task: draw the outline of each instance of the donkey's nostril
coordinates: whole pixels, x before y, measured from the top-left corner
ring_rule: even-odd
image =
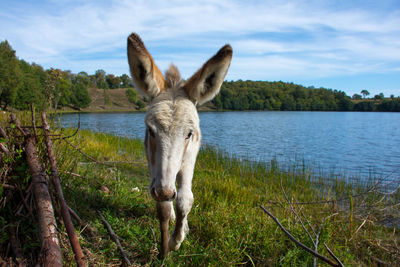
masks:
[[[175,199],[177,194],[176,191],[175,191],[172,197],[172,199]]]

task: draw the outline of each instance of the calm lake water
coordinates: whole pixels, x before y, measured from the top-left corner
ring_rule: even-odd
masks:
[[[239,157],[246,157],[252,160],[270,162],[273,158],[281,165],[289,165],[303,161],[314,169],[323,173],[362,177],[368,177],[372,175],[387,176],[392,180],[400,180],[400,113],[382,113],[334,112],[268,112],[200,112],[200,117],[203,140],[203,144],[213,145]],[[101,132],[109,133],[120,136],[144,138],[144,113],[94,113],[81,115],[81,128]],[[77,127],[78,118],[77,114],[66,114],[61,117],[61,127]]]

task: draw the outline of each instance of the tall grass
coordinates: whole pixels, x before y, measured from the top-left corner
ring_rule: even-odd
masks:
[[[364,185],[356,186],[334,177],[320,176],[302,164],[294,164],[284,168],[275,161],[269,163],[253,162],[236,158],[208,145],[200,150],[193,180],[194,205],[189,215],[190,232],[179,251],[173,252],[163,263],[157,258],[160,235],[154,202],[148,192],[149,179],[142,141],[87,131],[79,131],[70,141],[84,152],[108,165],[94,163],[62,140],[54,140],[65,197],[69,205],[94,232],[92,237],[83,226],[77,227],[81,244],[90,265],[100,266],[113,265],[121,262],[118,250],[108,235],[95,211],[100,209],[121,240],[130,260],[138,265],[195,266],[230,266],[234,265],[265,266],[309,266],[313,264],[313,257],[297,247],[285,235],[259,208],[260,203],[268,208],[295,237],[309,247],[313,248],[313,243],[291,210],[282,192],[282,186],[289,197],[292,204],[302,217],[309,232],[316,231],[326,218],[320,237],[319,251],[327,256],[323,244],[326,243],[347,266],[368,266],[372,264],[372,256],[393,265],[398,265],[400,236],[395,229],[378,223],[380,214],[368,212],[368,206],[376,205],[379,196],[374,193],[357,196],[366,190]],[[74,266],[73,255],[66,236],[62,234],[61,239],[66,265]],[[391,210],[381,211],[394,217],[398,216],[398,206],[391,205]],[[399,193],[389,199],[392,204],[399,203]],[[340,199],[336,202],[323,202],[324,200]],[[65,130],[64,135],[72,134],[72,130]],[[73,176],[67,173],[76,173],[83,177]],[[379,201],[380,208],[388,207]],[[335,212],[339,215],[329,217]],[[27,251],[33,248],[23,247]]]
[[[369,215],[367,225],[355,232],[365,218],[365,213],[357,210],[363,200],[373,204],[378,197],[371,195],[360,200],[356,195],[365,191],[365,187],[348,184],[345,180],[319,176],[300,164],[287,167],[284,172],[275,160],[268,164],[238,159],[215,148],[206,146],[200,151],[196,165],[193,186],[195,201],[189,217],[190,233],[178,252],[172,252],[163,264],[172,265],[258,265],[307,266],[312,264],[313,257],[294,245],[260,209],[259,204],[265,205],[293,235],[311,248],[313,244],[292,212],[282,193],[281,184],[293,203],[303,203],[336,199],[340,202],[294,205],[309,223],[306,226],[311,232],[319,227],[324,219],[334,213],[340,213],[326,221],[321,234],[319,250],[327,254],[323,247],[325,242],[346,265],[371,265],[371,255],[395,265],[398,254],[393,250],[394,240],[399,240],[399,235],[391,229],[376,223],[376,219]],[[61,168],[84,175],[86,179],[67,176],[63,179],[68,200],[71,206],[81,214],[82,218],[99,231],[95,246],[89,237],[82,236],[83,246],[89,250],[92,264],[110,264],[119,257],[118,251],[108,236],[94,210],[100,209],[121,238],[130,258],[138,264],[162,264],[156,257],[159,237],[159,232],[154,203],[148,192],[149,179],[142,141],[86,131],[81,131],[74,141],[82,150],[98,159],[115,165],[115,167],[103,166],[89,161],[78,152],[61,142],[58,147]],[[100,190],[102,185],[111,190],[107,194]]]

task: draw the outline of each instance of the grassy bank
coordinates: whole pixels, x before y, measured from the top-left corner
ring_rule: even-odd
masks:
[[[291,202],[308,202],[293,205],[311,236],[315,240],[314,232],[320,231],[318,251],[327,256],[324,243],[348,266],[370,266],[374,257],[393,266],[398,265],[400,237],[397,230],[383,226],[378,221],[382,218],[378,211],[390,207],[392,215],[398,213],[398,208],[392,207],[389,202],[399,203],[399,195],[393,195],[388,199],[381,200],[381,196],[376,193],[357,195],[365,191],[364,187],[351,186],[339,181],[325,182],[331,177],[318,177],[302,167],[289,167],[284,171],[275,163],[268,164],[249,162],[230,157],[213,148],[205,147],[199,154],[194,177],[193,190],[195,201],[189,217],[190,233],[178,252],[173,252],[163,263],[169,266],[229,266],[233,265],[280,266],[309,266],[313,264],[313,257],[297,247],[259,208],[260,203],[271,211],[294,236],[312,249],[314,244],[292,211],[283,193],[282,187]],[[102,224],[95,210],[101,211],[121,240],[130,260],[138,265],[162,265],[157,257],[158,251],[159,230],[154,203],[148,192],[149,179],[142,141],[86,131],[81,131],[69,140],[87,154],[111,166],[95,163],[61,140],[56,141],[58,162],[65,196],[69,205],[93,231],[93,235],[88,232],[86,227],[77,227],[81,244],[90,264],[96,266],[114,265],[121,262],[119,253]],[[20,231],[25,253],[37,249],[38,242],[35,238],[35,227],[27,227]],[[66,235],[61,235],[65,260],[74,266],[73,256]],[[336,202],[323,202],[331,199],[342,199]],[[67,173],[80,174],[80,178]],[[7,238],[2,234],[1,243]],[[309,203],[321,200],[323,203]]]

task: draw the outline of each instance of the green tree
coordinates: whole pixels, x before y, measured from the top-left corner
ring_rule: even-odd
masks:
[[[120,88],[121,86],[121,78],[118,76],[116,76],[112,74],[108,74],[106,77],[106,80],[109,88],[112,89]]]
[[[127,74],[123,74],[120,76],[121,82],[121,87],[124,88],[133,87],[132,82],[130,78]]]
[[[139,99],[136,104],[137,104],[138,109],[143,109],[145,107],[145,103],[141,100]]]
[[[362,94],[364,99],[366,99],[364,98],[370,94],[369,91],[364,89],[364,90],[361,91],[361,95]]]
[[[129,102],[133,104],[136,104],[137,100],[137,94],[136,90],[132,89],[133,88],[128,88],[125,92]]]
[[[44,93],[48,107],[54,107],[56,100],[57,91],[56,86],[58,82],[62,77],[62,71],[58,69],[54,69],[52,68],[46,71],[46,77],[45,84],[44,89],[45,87]]]
[[[95,81],[97,88],[102,89],[109,89],[108,82],[107,84],[106,77],[106,72],[104,70],[100,69],[95,72]]]
[[[63,77],[57,81],[55,89],[55,95],[53,105],[54,109],[58,109],[59,105],[63,106],[67,106],[70,104],[70,100],[72,92],[72,90],[71,92],[72,86],[70,80],[66,79],[66,77]]]
[[[89,76],[85,73],[80,72],[73,80],[72,82],[72,86],[71,91],[72,91],[71,98],[71,104],[75,107],[80,108],[84,108],[88,106],[90,104],[91,100],[88,91],[88,87],[90,84],[90,80]]]
[[[16,99],[14,105],[15,108],[20,109],[29,109],[31,104],[35,104],[35,107],[41,110],[46,108],[47,104],[45,100],[44,91],[44,83],[46,79],[46,74],[42,67],[36,64],[30,64],[23,60],[20,60],[19,63],[20,68],[23,74],[22,77],[22,85],[18,90]]]
[[[384,98],[384,94],[382,93],[379,94],[374,96],[374,99],[379,100],[383,100]]]
[[[362,96],[358,94],[354,93],[356,94],[353,94],[352,99],[355,100],[361,100],[362,98]]]
[[[2,41],[4,42],[0,42],[0,107],[5,110],[9,106],[14,104],[17,94],[18,90],[22,84],[22,75],[21,71],[19,67],[19,62],[15,54],[15,52],[7,41]]]

